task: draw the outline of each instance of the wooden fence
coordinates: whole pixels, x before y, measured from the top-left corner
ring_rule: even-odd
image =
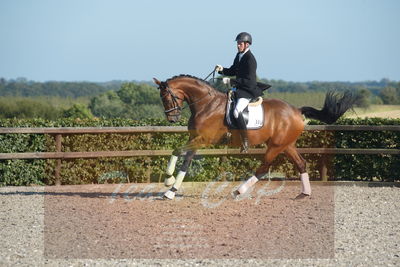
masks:
[[[147,133],[183,133],[188,132],[187,127],[181,126],[144,126],[142,127],[71,127],[49,128],[0,128],[0,134],[46,134],[54,136],[55,142],[56,152],[35,152],[13,153],[0,153],[0,160],[13,159],[56,159],[57,161],[55,172],[56,184],[60,182],[61,159],[91,158],[112,157],[160,156],[164,156],[171,155],[172,150],[141,150],[119,151],[74,152],[62,152],[62,136],[80,134],[124,134]],[[308,131],[400,131],[400,125],[385,125],[381,126],[359,125],[306,125],[305,130]],[[400,149],[378,149],[374,148],[368,149],[319,148],[298,148],[298,151],[303,154],[400,154]],[[199,149],[197,155],[214,155],[218,156],[229,155],[239,155],[241,150],[225,148],[226,149]],[[322,181],[327,181],[327,168],[323,159],[320,174]],[[264,154],[266,149],[249,149],[249,154]]]

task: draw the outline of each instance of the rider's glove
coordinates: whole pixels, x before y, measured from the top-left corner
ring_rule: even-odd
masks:
[[[216,65],[215,67],[215,71],[220,72],[224,71],[223,70],[223,67],[220,65]]]
[[[222,82],[226,85],[230,86],[230,78],[226,77],[225,76],[222,80]]]

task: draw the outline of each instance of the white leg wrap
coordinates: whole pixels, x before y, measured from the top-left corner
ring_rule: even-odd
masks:
[[[176,180],[174,176],[169,176],[171,177],[165,178],[164,183],[165,186],[168,187],[172,186],[175,182]]]
[[[309,176],[308,173],[302,173],[301,175],[300,173],[300,177],[302,186],[302,193],[307,195],[311,195],[311,188],[309,180]]]
[[[253,176],[250,178],[244,183],[239,187],[237,191],[241,194],[244,194],[249,188],[255,184],[258,180],[255,176]]]
[[[172,176],[175,170],[176,163],[178,159],[178,157],[174,155],[172,155],[168,163],[167,169],[166,170],[166,174],[170,176]]]
[[[182,171],[180,171],[177,176],[176,179],[176,180],[173,186],[175,188],[178,190],[179,189],[186,174],[186,172]]]

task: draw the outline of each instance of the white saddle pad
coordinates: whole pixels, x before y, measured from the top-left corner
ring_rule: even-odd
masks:
[[[262,104],[262,101],[260,101],[260,104],[256,105],[254,103],[249,105],[247,108],[248,110],[248,116],[246,116],[246,112],[244,112],[244,116],[248,118],[247,129],[260,129],[264,124],[264,108]],[[230,113],[233,112],[231,109],[232,98],[229,98],[228,101],[226,113],[227,114],[226,119],[228,123],[229,126],[235,125],[234,119],[232,114]]]
[[[248,106],[249,112],[249,119],[247,125],[247,129],[257,129],[261,128],[264,124],[264,109],[262,103],[261,105],[253,106]]]

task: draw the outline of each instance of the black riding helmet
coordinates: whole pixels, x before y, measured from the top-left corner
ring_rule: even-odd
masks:
[[[235,40],[237,42],[249,42],[247,43],[252,44],[252,38],[250,34],[246,32],[242,32],[238,34]]]

